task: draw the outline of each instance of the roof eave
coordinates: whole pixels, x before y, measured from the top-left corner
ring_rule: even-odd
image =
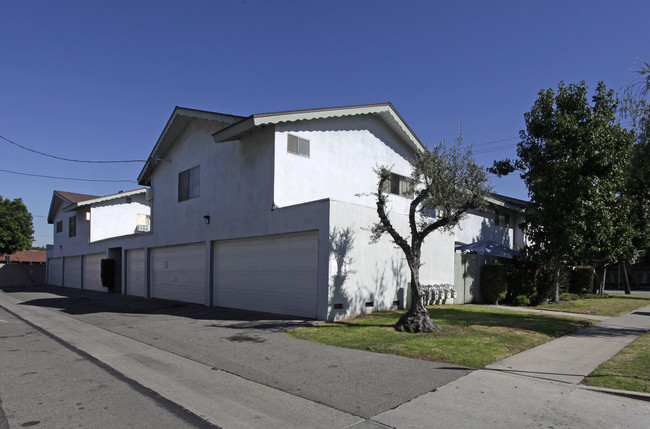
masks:
[[[158,161],[166,154],[166,146],[170,132],[175,125],[178,118],[183,117],[188,121],[193,118],[203,119],[207,120],[218,121],[225,123],[235,123],[241,120],[243,117],[235,115],[230,115],[206,111],[180,107],[176,106],[165,126],[153,149],[141,171],[138,177],[138,184],[145,186],[150,186],[150,176],[156,166]],[[180,128],[185,127],[186,123],[182,123]]]
[[[390,128],[407,141],[418,151],[427,150],[424,146],[399,114],[391,103],[376,104],[304,110],[258,114],[253,115],[212,135],[215,143],[237,140],[247,133],[252,131],[255,127],[267,125],[274,125],[279,123],[349,116],[372,114],[380,116]]]

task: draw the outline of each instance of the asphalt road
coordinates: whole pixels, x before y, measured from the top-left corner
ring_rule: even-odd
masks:
[[[0,354],[2,361],[0,368],[0,428],[35,427],[44,428],[85,427],[214,427],[171,402],[125,378],[88,355],[62,343],[36,327],[0,308]]]
[[[283,334],[287,329],[314,322],[265,314],[158,300],[148,300],[123,296],[49,287],[45,288],[7,288],[3,293],[21,301],[20,307],[45,309],[44,329],[48,329],[47,314],[58,313],[75,319],[90,327],[136,342],[144,350],[156,350],[172,359],[182,358],[187,366],[199,365],[211,371],[205,379],[222,374],[241,381],[236,384],[261,392],[270,392],[278,398],[295,398],[294,403],[313,404],[362,420],[394,408],[467,374],[470,370],[453,365],[331,347],[290,338]],[[165,401],[92,357],[70,347],[75,341],[60,342],[4,312],[4,320],[11,319],[11,329],[17,331],[2,342],[1,356],[11,355],[13,364],[1,370],[0,395],[8,421],[21,424],[45,420],[42,414],[32,415],[30,411],[43,405],[43,413],[49,415],[60,409],[62,427],[69,427],[71,422],[99,427],[116,426],[151,427],[155,421],[167,427],[180,427],[204,423],[170,401]],[[46,384],[41,379],[44,375],[54,387],[46,390],[48,396],[42,400],[20,402]],[[24,344],[49,344],[49,352],[35,353]],[[33,382],[17,390],[13,386],[22,375]],[[105,355],[101,361],[108,362],[115,358]],[[145,365],[152,370],[157,367],[151,361]],[[145,351],[137,360],[149,359]],[[114,400],[114,405],[103,405]],[[95,416],[87,420],[82,416]]]

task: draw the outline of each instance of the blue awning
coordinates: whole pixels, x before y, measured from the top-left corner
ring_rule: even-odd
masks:
[[[483,240],[468,244],[456,247],[456,250],[472,252],[483,255],[507,258],[512,258],[520,255],[520,253],[501,244],[490,240]]]

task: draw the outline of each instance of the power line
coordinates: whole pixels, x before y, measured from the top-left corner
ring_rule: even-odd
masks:
[[[508,138],[497,140],[471,145],[474,147],[490,145],[492,144],[504,142],[506,141],[517,140],[520,138],[518,137],[510,137],[512,138]]]
[[[513,145],[511,144],[507,144],[509,145],[503,145],[490,148],[482,149],[477,151],[473,151],[474,154],[486,153],[491,152],[502,150],[502,149],[513,148]]]
[[[0,213],[9,214],[26,215],[29,213],[20,212],[4,211],[0,211]],[[32,217],[47,218],[47,216],[37,215],[33,215],[32,213]]]
[[[13,145],[14,145],[24,150],[28,151],[44,156],[56,159],[70,162],[85,163],[105,164],[116,163],[142,163],[147,161],[145,160],[110,160],[106,161],[90,160],[82,160],[67,158],[49,154],[32,149],[17,143],[5,137],[0,135],[0,139],[2,139]]]
[[[104,179],[92,179],[74,178],[54,176],[42,175],[25,173],[12,171],[8,170],[0,169],[0,172],[25,176],[47,178],[51,179],[66,180],[74,181],[93,182],[120,183],[137,183],[136,181],[130,180],[124,180],[116,179],[118,180]]]

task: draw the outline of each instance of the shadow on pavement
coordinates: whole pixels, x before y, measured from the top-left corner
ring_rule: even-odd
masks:
[[[203,305],[152,298],[148,299],[144,298],[96,291],[74,289],[57,286],[39,285],[40,286],[0,287],[3,292],[23,302],[21,304],[58,310],[69,315],[85,315],[97,313],[117,313],[135,317],[160,314],[197,320],[212,321],[212,327],[226,327],[234,329],[256,329],[278,331],[287,331],[303,326],[312,326],[316,321],[297,317],[252,311],[218,307],[207,307]]]

